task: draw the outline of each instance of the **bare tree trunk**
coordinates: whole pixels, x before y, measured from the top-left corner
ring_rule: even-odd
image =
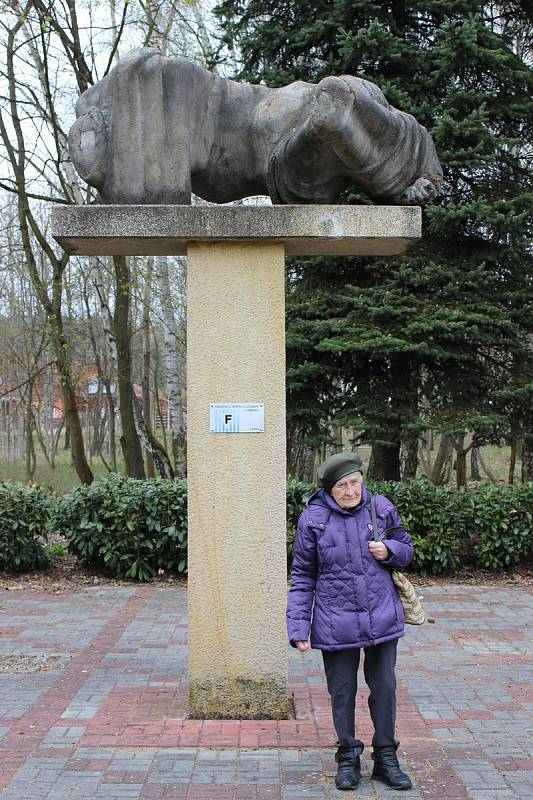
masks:
[[[454,444],[454,448],[456,452],[456,485],[458,489],[466,486],[466,457],[467,451],[464,447],[464,435],[458,435],[455,439]]]
[[[444,483],[446,463],[448,458],[450,447],[450,436],[447,434],[442,434],[437,453],[430,476],[430,480],[436,485],[441,485]]]
[[[375,443],[372,446],[371,460],[372,468],[371,477],[375,480],[381,480],[400,481],[400,443],[389,443],[391,444]]]
[[[56,453],[54,431],[54,410],[53,399],[52,394],[50,394],[49,405],[49,439],[50,461],[51,468],[55,470],[55,459]],[[52,392],[52,388],[50,385],[50,393]]]
[[[13,399],[11,393],[8,395],[7,426],[7,459],[10,464],[14,459],[14,454],[12,450],[13,442],[12,426],[13,404]]]
[[[157,264],[160,284],[161,302],[163,317],[164,350],[168,391],[168,400],[171,418],[172,451],[174,460],[175,472],[178,476],[186,476],[186,441],[182,397],[182,379],[185,373],[183,350],[183,346],[179,339],[172,307],[167,258],[163,256],[158,258]]]
[[[309,446],[305,446],[300,462],[300,480],[311,484],[314,480],[314,467],[316,455],[315,449]]]
[[[419,449],[419,456],[422,463],[423,471],[425,475],[429,476],[431,472],[432,466],[430,439],[431,431],[427,430],[422,435],[421,445]]]
[[[286,451],[287,473],[292,476],[296,476],[299,451],[297,433],[297,426],[289,424],[287,430]]]
[[[157,337],[153,338],[155,343],[156,366],[154,373],[154,393],[156,405],[156,412],[161,428],[164,448],[167,453],[168,451],[168,443],[166,433],[166,428],[168,416],[168,405],[166,415],[167,419],[164,418],[162,412],[158,378],[160,359],[159,347]]]
[[[109,306],[108,294],[101,279],[101,273],[97,262],[91,268],[92,282],[98,296],[102,318],[104,335],[106,344],[106,369],[102,371],[109,418],[109,442],[108,451],[111,464],[111,471],[117,472],[116,443],[116,423],[115,410],[111,382],[111,375],[116,372],[117,364],[117,351],[113,318]]]
[[[141,444],[135,423],[133,403],[133,393],[131,360],[129,314],[130,302],[130,278],[127,262],[125,256],[114,256],[113,260],[115,268],[116,286],[116,293],[114,323],[114,329],[117,352],[117,370],[120,412],[122,427],[121,445],[124,457],[126,474],[131,477],[144,479],[145,475]]]
[[[369,479],[374,479],[374,467],[373,448],[371,448],[371,450],[366,471],[366,478]]]
[[[98,453],[106,468],[110,471],[116,472],[115,413],[110,380],[108,375],[110,366],[113,368],[116,363],[116,348],[114,336],[112,318],[99,274],[98,265],[93,264],[91,268],[93,284],[99,299],[104,332],[104,342],[102,347],[98,347],[94,322],[90,309],[88,294],[84,285],[84,298],[89,324],[89,334],[94,356],[98,379],[97,407],[98,411],[95,424],[95,434],[93,442],[93,453]],[[105,437],[105,423],[106,417],[109,421],[109,453],[111,466],[108,465],[103,453]],[[102,386],[104,390],[107,413],[102,421],[100,414],[101,410]],[[107,366],[104,370],[103,362]]]
[[[478,457],[479,451],[479,447],[473,447],[471,451],[471,480],[476,481],[481,481],[481,476],[479,470]]]
[[[45,458],[47,462],[51,469],[55,468],[51,460],[40,423],[39,414],[37,413],[34,417],[33,421],[35,430],[40,447]]]
[[[521,477],[523,483],[533,481],[533,415],[532,415],[525,419],[523,442],[522,447],[522,460]]]
[[[498,482],[497,478],[487,466],[484,461],[481,454],[481,447],[478,450],[478,456],[479,462],[483,470],[489,479],[493,484],[497,484]]]
[[[524,483],[533,481],[533,437],[524,437],[522,452],[522,481]]]
[[[36,460],[33,437],[33,379],[29,379],[27,386],[27,391],[25,399],[25,466],[26,480],[33,481],[35,474],[36,464]]]
[[[143,417],[138,398],[133,395],[136,416],[140,434],[145,448],[150,454],[156,466],[161,477],[166,478],[174,478],[174,473],[170,460],[164,448],[156,438]]]
[[[418,456],[419,446],[418,437],[415,432],[404,440],[402,448],[405,452],[402,479],[404,481],[416,478],[418,466]]]
[[[149,429],[151,429],[151,404],[150,385],[151,363],[151,342],[150,315],[152,287],[153,257],[148,257],[145,279],[142,328],[143,334],[143,373],[142,382],[143,404],[143,417]],[[155,477],[154,460],[148,447],[146,450],[146,466],[148,477]]]
[[[59,449],[59,445],[61,433],[65,422],[64,416],[62,416],[61,421],[58,427],[57,433],[55,434],[54,449],[55,455],[57,455]]]
[[[515,473],[517,457],[517,453],[519,446],[519,440],[518,436],[512,436],[510,444],[510,457],[508,477],[508,483],[512,486],[514,483]]]
[[[203,65],[208,66],[214,73],[218,72],[216,65],[213,62],[213,58],[215,53],[203,16],[201,12],[199,3],[195,2],[192,9],[197,28],[197,37],[201,47],[203,59],[202,60]]]
[[[109,431],[109,444],[108,451],[111,463],[110,468],[112,472],[117,472],[116,447],[116,429],[115,410],[110,380],[106,379],[104,384],[105,386],[106,399],[108,407]]]

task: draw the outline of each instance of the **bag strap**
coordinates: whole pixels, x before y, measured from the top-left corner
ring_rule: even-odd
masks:
[[[378,531],[376,507],[376,495],[372,494],[370,506],[371,517],[373,529],[373,533],[374,541],[379,542],[386,538],[391,532],[396,531],[402,531],[405,529],[401,526],[394,526],[387,528],[380,533]]]
[[[376,509],[376,495],[372,493],[370,507],[374,541],[378,542],[382,540],[383,536],[380,536],[378,532],[377,518]]]

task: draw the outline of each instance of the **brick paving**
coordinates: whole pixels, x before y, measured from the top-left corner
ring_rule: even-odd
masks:
[[[346,795],[381,800],[398,795],[409,800],[508,800],[533,798],[533,658],[531,644],[533,593],[531,588],[436,584],[422,589],[425,607],[435,623],[412,629],[399,645],[398,730],[401,760],[414,779],[413,791],[398,793],[370,780],[369,747],[363,755],[363,780],[354,794],[335,790],[334,734],[319,652],[312,651],[303,656],[290,648],[290,690],[294,699],[295,719],[283,721],[193,721],[186,717],[187,618],[185,588],[137,587],[91,587],[70,594],[54,595],[17,591],[3,594],[0,609],[0,655],[55,656],[60,660],[47,672],[28,674],[0,673],[0,797],[4,800],[109,800],[127,798],[142,800],[290,800],[295,797],[322,800]],[[357,707],[358,735],[369,744],[371,737],[365,690],[361,689]]]

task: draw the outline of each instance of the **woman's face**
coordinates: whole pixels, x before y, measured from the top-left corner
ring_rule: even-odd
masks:
[[[358,472],[353,472],[337,481],[331,489],[331,495],[338,505],[347,509],[353,509],[360,503],[362,491],[362,475]]]

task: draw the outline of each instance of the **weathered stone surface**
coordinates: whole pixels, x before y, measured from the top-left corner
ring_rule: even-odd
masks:
[[[286,255],[392,255],[404,253],[421,235],[421,211],[419,207],[381,206],[183,206],[134,206],[56,206],[52,211],[52,235],[68,253],[79,255],[177,255],[186,253],[188,242],[246,241],[252,240],[284,243]]]
[[[188,514],[189,668],[189,714],[196,717],[255,718],[284,718],[287,714],[287,644],[285,623],[286,583],[285,366],[284,260],[283,245],[266,243],[191,244],[189,252],[187,275],[188,312],[187,316]],[[247,403],[264,403],[264,433],[210,433],[209,403]]]
[[[267,676],[265,679],[245,680],[237,678],[198,681],[191,679],[189,684],[188,707],[188,717],[194,719],[243,719],[286,720],[295,715],[285,682],[274,681]]]
[[[99,191],[105,203],[190,204],[191,191],[211,202],[227,202],[251,195],[268,194],[275,204],[334,203],[345,189],[354,185],[374,199],[395,204],[423,204],[438,195],[443,173],[430,136],[414,117],[391,106],[375,84],[353,76],[327,77],[317,85],[299,81],[278,89],[231,81],[177,57],[164,57],[155,49],[137,49],[128,54],[104,79],[81,95],[76,106],[77,119],[69,134],[69,150],[80,176]]]

